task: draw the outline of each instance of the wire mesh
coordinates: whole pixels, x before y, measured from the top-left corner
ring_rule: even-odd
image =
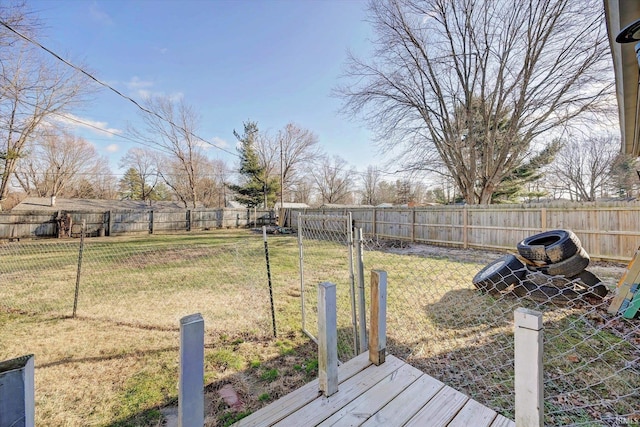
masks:
[[[301,284],[303,303],[302,322],[304,331],[317,341],[317,285],[322,282],[330,282],[336,284],[337,302],[338,340],[338,358],[343,361],[353,358],[357,353],[357,335],[355,315],[353,290],[354,282],[352,252],[353,239],[351,235],[351,222],[348,216],[300,216],[298,232],[301,249],[302,266],[301,271]]]
[[[388,343],[390,352],[508,417],[514,419],[514,373],[513,312],[517,307],[526,307],[542,312],[544,321],[544,367],[545,425],[637,425],[640,419],[640,321],[607,314],[610,296],[603,298],[602,288],[613,290],[621,269],[609,273],[604,269],[598,287],[580,280],[530,271],[520,263],[511,263],[509,256],[480,251],[460,250],[371,239],[365,242],[366,250],[364,257],[366,269],[382,269],[388,272]],[[492,277],[488,281],[472,284],[485,277]]]
[[[53,316],[66,316],[72,314],[74,299],[74,293],[78,264],[79,241],[44,241],[35,243],[13,242],[0,245],[0,307],[6,310],[27,313],[41,313]]]
[[[381,269],[388,273],[387,326],[389,352],[512,419],[514,415],[513,312],[518,307],[534,308],[544,314],[544,363],[545,425],[606,426],[637,425],[640,421],[640,320],[607,313],[612,294],[625,268],[601,264],[588,266],[609,292],[606,296],[588,280],[549,275],[506,260],[502,254],[473,250],[463,250],[372,239],[365,240],[364,270]],[[270,337],[272,333],[263,240],[257,235],[219,244],[217,234],[94,239],[85,241],[77,305],[78,318],[102,319],[121,324],[173,330],[182,316],[200,311],[205,318],[208,335],[234,334]],[[0,310],[42,314],[53,317],[71,316],[73,310],[80,241],[66,240],[13,242],[0,245]],[[303,295],[306,301],[304,324],[312,334],[317,330],[317,284],[326,280],[337,284],[338,296],[339,357],[344,361],[355,354],[355,336],[352,301],[349,241],[344,218],[316,218],[303,225]],[[280,315],[298,313],[299,283],[294,275],[297,253],[291,237],[279,236],[270,247],[275,288],[274,299]],[[481,271],[492,280],[472,284]]]
[[[172,236],[164,240],[160,238],[85,240],[82,254],[82,262],[78,286],[77,317],[105,320],[146,327],[176,329],[181,317],[196,312],[202,313],[210,333],[228,333],[232,331],[260,336],[270,335],[271,326],[264,246],[259,236],[232,243],[214,244],[211,236]],[[80,244],[79,240],[18,242],[0,245],[0,306],[6,310],[60,317],[72,316],[73,310]]]

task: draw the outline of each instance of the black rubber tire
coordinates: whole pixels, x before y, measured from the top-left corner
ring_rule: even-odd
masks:
[[[561,276],[570,277],[579,275],[589,264],[590,258],[587,252],[581,247],[577,253],[570,257],[562,261],[556,263],[548,264],[545,266],[537,268],[544,273],[553,276],[559,275]]]
[[[473,285],[481,291],[494,295],[498,295],[511,285],[520,283],[526,274],[526,268],[522,262],[513,255],[506,255],[488,264],[477,273],[472,280]]]
[[[588,270],[584,270],[579,274],[575,276],[569,278],[569,280],[578,280],[583,286],[583,288],[579,286],[574,287],[582,294],[586,294],[592,297],[596,298],[601,299],[607,296],[608,290],[599,278],[594,274]]]
[[[556,276],[551,276],[545,275],[539,272],[530,280],[532,274],[528,274],[522,282],[516,285],[513,290],[513,293],[522,298],[526,298],[541,303],[552,303],[564,305],[584,301],[585,296],[599,301],[606,296],[608,291],[605,285],[591,272],[585,270],[578,275],[569,278]]]
[[[576,235],[571,231],[558,229],[559,230],[552,230],[534,235],[526,238],[517,244],[517,250],[521,256],[533,262],[542,261],[549,263],[558,263],[571,257],[577,253],[582,246],[580,241]]]
[[[573,290],[563,289],[557,287],[538,284],[525,280],[514,287],[513,291],[518,297],[525,298],[542,303],[552,302],[559,303],[566,303],[571,299],[576,297],[578,295]]]

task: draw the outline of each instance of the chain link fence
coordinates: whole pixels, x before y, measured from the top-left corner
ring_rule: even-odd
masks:
[[[640,320],[607,313],[617,282],[626,270],[617,264],[593,263],[584,271],[588,258],[544,268],[527,267],[519,257],[477,250],[466,250],[368,238],[363,241],[363,268],[358,268],[359,257],[354,257],[355,271],[385,270],[388,275],[387,326],[389,351],[429,374],[510,418],[514,418],[514,356],[513,313],[516,308],[524,307],[542,312],[544,321],[544,364],[545,426],[607,426],[640,425]],[[316,216],[301,228],[304,239],[303,261],[306,305],[315,302],[315,282],[331,280],[344,292],[338,311],[339,330],[346,331],[354,319],[347,296],[352,272],[346,259],[349,241],[321,222],[331,217]],[[575,270],[570,274],[560,274],[559,266]],[[317,320],[307,312],[307,327]],[[351,256],[359,251],[357,238]],[[351,332],[342,342],[350,342]],[[343,360],[353,353],[343,352]],[[369,293],[363,292],[368,305]]]
[[[607,313],[610,297],[602,299],[599,291],[578,280],[532,272],[520,264],[515,268],[500,261],[501,255],[479,251],[461,250],[374,240],[365,241],[366,250],[364,256],[366,270],[380,269],[388,272],[388,344],[391,352],[442,381],[513,419],[514,415],[514,365],[513,313],[516,308],[525,307],[543,312],[544,322],[544,367],[545,425],[563,426],[572,425],[637,425],[640,421],[640,322]],[[622,269],[600,268],[603,287],[613,289]],[[487,287],[473,285],[475,276],[483,269],[493,274],[493,282]]]
[[[201,313],[207,323],[207,331],[213,334],[234,332],[260,336],[272,336],[272,331],[263,236],[257,234],[232,243],[217,243],[214,236],[172,236],[164,237],[56,240],[6,243],[0,246],[0,309],[11,311],[55,317],[72,317],[96,319],[151,328],[176,329],[182,316],[197,312]]]
[[[298,219],[298,240],[300,255],[300,273],[302,312],[302,330],[317,342],[318,319],[317,312],[317,285],[322,282],[336,283],[338,331],[338,356],[341,361],[345,361],[360,353],[359,343],[355,287],[355,279],[353,257],[353,235],[350,216],[300,215]]]
[[[389,351],[436,378],[513,419],[513,409],[513,311],[520,306],[544,312],[545,425],[606,426],[637,425],[640,421],[640,320],[606,312],[618,280],[625,271],[620,266],[590,263],[589,268],[610,292],[603,299],[596,288],[577,280],[550,275],[506,262],[490,265],[504,256],[489,252],[418,245],[369,238],[363,242],[363,257],[356,256],[359,240],[352,237],[349,218],[323,218],[309,218],[300,237],[277,237],[270,256],[277,315],[297,316],[304,298],[303,327],[312,337],[317,331],[317,284],[326,281],[337,283],[340,357],[343,362],[362,349],[359,331],[364,315],[358,302],[360,296],[368,300],[369,294],[359,284],[372,268],[388,272],[387,326]],[[226,241],[218,233],[196,235],[146,236],[134,238],[87,239],[81,247],[80,239],[5,243],[0,245],[0,310],[54,317],[75,316],[81,319],[99,319],[151,329],[174,330],[183,315],[201,311],[207,324],[207,335],[248,335],[266,338],[272,336],[272,330],[264,246],[261,234],[247,235],[233,241]],[[490,283],[473,281],[482,270],[493,278]],[[296,267],[300,267],[302,277],[296,277]]]

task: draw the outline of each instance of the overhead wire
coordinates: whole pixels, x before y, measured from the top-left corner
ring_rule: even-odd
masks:
[[[23,34],[1,19],[0,24],[21,38],[43,50],[55,58],[84,75],[101,86],[106,88],[125,100],[131,103],[140,110],[148,114],[152,115],[174,127],[216,149],[238,158],[241,156],[237,153],[218,146],[190,131],[176,124],[171,120],[145,107],[131,97],[124,94],[109,84],[102,81],[90,73],[78,66],[72,63],[37,41]],[[92,128],[101,132],[113,135],[126,140],[155,149],[169,153],[170,152],[158,145],[153,145],[91,124],[64,114],[55,112],[50,112],[59,116],[87,127]],[[348,170],[342,167],[328,166],[336,171],[349,172],[364,177],[368,173],[365,171],[361,172],[356,170]],[[388,171],[377,169],[381,174],[396,176],[410,171]]]
[[[98,84],[108,89],[120,97],[134,104],[137,108],[146,113],[152,115],[191,136],[217,149],[239,158],[238,153],[227,150],[212,143],[190,131],[176,124],[171,120],[161,115],[156,112],[145,107],[134,99],[124,94],[117,89],[95,77],[90,73],[72,63],[38,42],[20,32],[4,21],[0,19],[0,24],[21,38],[45,51],[60,61],[84,75]]]

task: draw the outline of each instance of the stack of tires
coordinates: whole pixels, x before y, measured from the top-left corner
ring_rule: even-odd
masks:
[[[607,289],[598,277],[586,269],[590,261],[588,253],[584,250],[578,237],[571,230],[553,230],[527,237],[516,245],[519,256],[506,255],[490,263],[477,273],[472,281],[475,287],[494,296],[510,291],[521,297],[527,298],[540,302],[555,302],[564,303],[577,300],[587,296],[591,298],[601,299],[607,295]]]

